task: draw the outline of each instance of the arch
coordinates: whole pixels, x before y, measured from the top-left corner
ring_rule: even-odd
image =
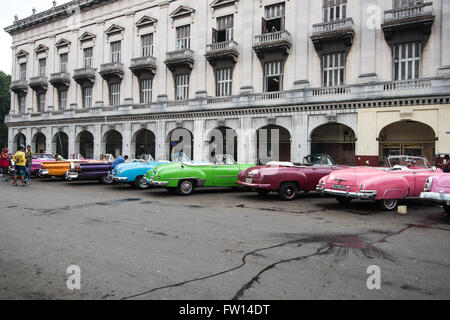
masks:
[[[311,139],[311,154],[317,154],[324,153],[330,155],[331,157],[336,163],[345,165],[354,166],[355,164],[355,147],[356,135],[353,129],[344,124],[330,122],[317,127],[311,132],[310,141]]]
[[[41,154],[46,152],[46,136],[41,132],[39,132],[35,134],[32,140],[32,147],[35,153],[41,153]]]
[[[134,141],[135,153],[135,157],[138,158],[144,154],[148,155],[149,153],[155,160],[156,152],[156,138],[155,134],[151,131],[147,129],[141,129],[135,133],[133,140]]]
[[[14,138],[14,145],[16,148],[15,152],[16,151],[17,151],[21,145],[26,146],[26,136],[22,133],[19,132]]]
[[[52,142],[53,147],[52,148],[53,152],[56,153],[66,159],[70,158],[69,157],[68,151],[69,145],[69,139],[68,135],[64,132],[60,131],[54,135]]]
[[[103,153],[106,154],[111,154],[115,157],[122,155],[123,147],[123,138],[121,133],[116,130],[113,129],[105,133],[103,139]]]
[[[284,161],[291,162],[291,144],[292,140],[290,131],[284,127],[277,125],[268,125],[258,129],[256,133],[257,135],[257,160],[258,164],[263,164],[267,163],[271,161]]]
[[[169,152],[169,160],[172,160],[172,155],[175,151],[177,153],[179,152],[183,152],[191,159],[193,159],[194,153],[194,137],[191,131],[187,129],[183,128],[177,128],[173,130],[168,134],[167,140],[169,144],[168,148]],[[185,136],[189,141],[183,141]]]
[[[94,137],[92,133],[90,131],[84,130],[78,134],[76,142],[77,146],[77,152],[82,155],[85,159],[93,159],[94,157]]]
[[[379,161],[382,161],[390,155],[398,155],[398,154],[414,156],[422,156],[427,158],[433,164],[435,154],[436,142],[437,141],[435,132],[432,127],[425,123],[411,120],[404,120],[392,123],[381,129],[378,137],[379,143]]]
[[[235,130],[229,127],[225,126],[220,126],[213,129],[208,133],[208,137],[206,143],[207,144],[206,149],[208,159],[211,160],[215,157],[216,154],[230,154],[236,162],[238,159],[238,136]]]

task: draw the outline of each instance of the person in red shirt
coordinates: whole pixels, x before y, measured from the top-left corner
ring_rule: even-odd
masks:
[[[8,153],[9,150],[6,148],[4,148],[2,153],[0,155],[0,173],[1,173],[3,177],[2,182],[6,183],[6,182],[10,181],[7,179],[7,175],[9,170],[10,161],[10,157]]]

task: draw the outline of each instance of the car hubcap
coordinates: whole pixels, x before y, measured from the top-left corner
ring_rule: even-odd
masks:
[[[290,198],[294,195],[294,189],[292,187],[288,187],[285,192],[286,196]]]
[[[181,188],[184,193],[188,193],[191,192],[192,188],[192,184],[189,182],[184,182],[181,187]]]
[[[386,208],[390,209],[394,209],[397,203],[397,201],[393,199],[387,199],[389,200],[384,200],[384,201]]]
[[[146,188],[148,185],[146,181],[146,179],[142,178],[139,180],[139,186],[142,188]]]

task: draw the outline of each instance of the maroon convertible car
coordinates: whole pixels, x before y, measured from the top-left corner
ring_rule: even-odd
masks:
[[[288,201],[294,200],[300,191],[308,192],[315,191],[318,183],[321,178],[328,175],[333,171],[348,168],[343,166],[337,166],[330,156],[324,154],[311,155],[305,158],[306,163],[301,165],[295,165],[291,163],[281,162],[271,162],[264,166],[252,167],[240,173],[237,183],[241,186],[255,189],[260,195],[266,195],[270,192],[278,192],[281,199]]]

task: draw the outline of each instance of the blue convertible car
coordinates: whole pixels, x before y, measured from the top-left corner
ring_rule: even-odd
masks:
[[[170,163],[169,161],[162,161],[156,162],[151,155],[144,155],[141,159],[123,163],[117,166],[111,173],[112,178],[113,182],[118,183],[127,183],[134,186],[139,190],[143,190],[151,188],[147,181],[146,176],[148,171],[153,169],[158,166],[163,164]],[[183,153],[180,153],[173,155],[173,162],[186,163],[190,163],[191,161],[187,155]]]

